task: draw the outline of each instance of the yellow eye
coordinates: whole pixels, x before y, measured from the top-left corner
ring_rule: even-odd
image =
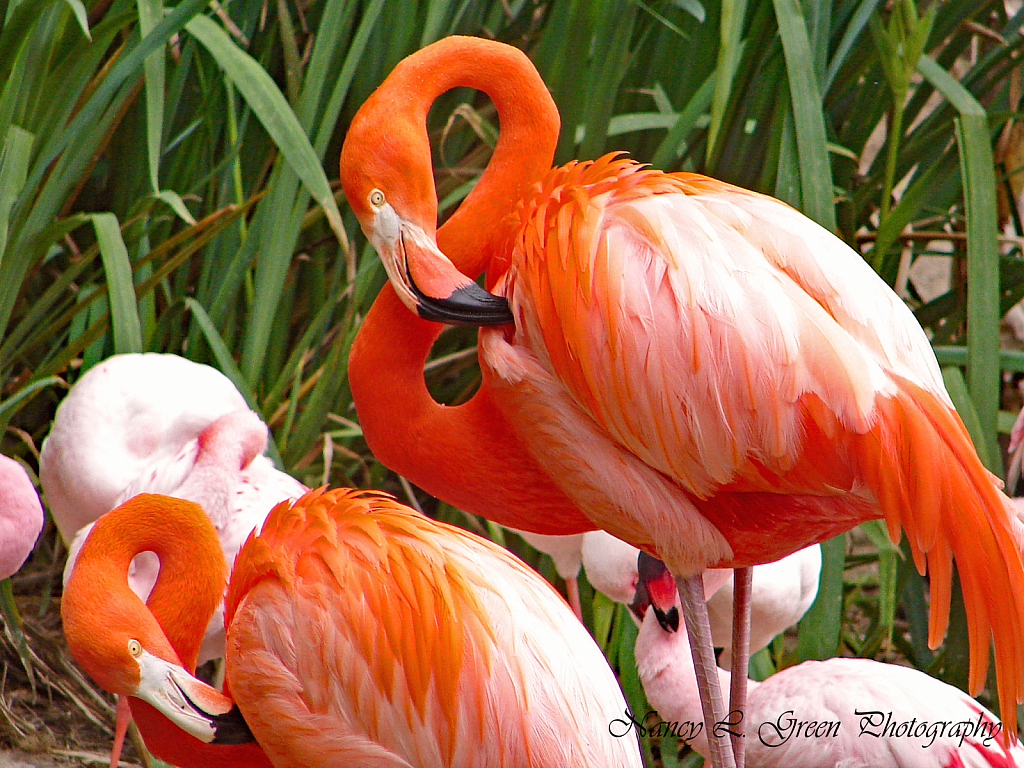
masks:
[[[141,643],[135,639],[131,639],[128,643],[128,650],[130,654],[134,657],[139,657],[142,653],[143,649]]]
[[[370,192],[369,199],[370,204],[376,207],[383,205],[385,202],[385,198],[384,194],[379,190],[375,189]]]

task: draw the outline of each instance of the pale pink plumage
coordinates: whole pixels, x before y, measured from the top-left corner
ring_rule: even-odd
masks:
[[[5,579],[17,572],[30,554],[41,531],[44,520],[43,510],[37,493],[25,469],[14,459],[0,455],[0,579]]]
[[[58,409],[54,424],[41,452],[41,478],[48,502],[64,536],[70,538],[65,582],[95,518],[139,493],[161,493],[198,502],[212,519],[228,563],[232,563],[249,532],[259,525],[276,502],[300,496],[307,488],[275,467],[264,453],[268,430],[227,378],[214,369],[173,355],[144,354],[115,356],[94,367],[81,378]],[[151,553],[141,553],[133,563],[129,578],[133,590],[142,597],[148,595],[157,577],[158,559]],[[223,655],[223,619],[220,607],[209,625],[199,656],[200,662]],[[74,503],[79,492],[84,502]]]
[[[750,606],[750,637],[749,646],[752,653],[765,647],[777,636],[802,618],[816,598],[821,567],[821,545],[814,545],[798,551],[778,561],[754,566],[752,570],[752,588]],[[732,651],[730,642],[733,620],[733,581],[730,577],[707,601],[712,634],[715,645],[723,648],[718,663],[725,669],[731,669]]]
[[[746,728],[746,764],[752,768],[1009,768],[1024,764],[1024,749],[1019,742],[1008,751],[993,734],[1001,734],[1000,720],[962,691],[914,669],[863,659],[835,658],[824,661],[808,661],[780,672],[761,682],[749,681],[744,721]],[[649,702],[666,726],[675,722],[679,733],[692,734],[703,722],[686,632],[668,632],[660,626],[651,607],[645,616],[635,646],[638,672]],[[963,739],[939,736],[939,722],[986,722],[989,729]],[[816,726],[813,737],[798,736],[797,723],[829,723]],[[707,755],[707,740],[702,731],[691,743],[696,750]],[[718,670],[722,687],[729,687],[729,672]],[[657,728],[658,718],[648,717],[644,726]],[[919,738],[913,736],[912,727],[920,730]]]
[[[214,369],[174,355],[148,353],[118,355],[103,361],[84,373],[59,406],[40,455],[40,479],[48,507],[65,542],[69,544],[77,531],[117,505],[128,487],[135,483],[154,492],[168,492],[179,486],[190,469],[199,433],[222,415],[248,406],[244,399],[227,377]]]
[[[793,553],[780,561],[754,566],[752,570],[750,637],[750,652],[756,652],[789,627],[797,623],[813,602],[817,592],[821,563],[820,545],[815,545]],[[582,562],[590,584],[614,601],[628,605],[634,601],[638,579],[637,560],[639,550],[603,531],[584,533],[582,549]],[[733,598],[733,573],[727,569],[711,569],[703,573],[712,638],[715,646],[723,649],[718,662],[726,669],[731,668],[731,649]]]

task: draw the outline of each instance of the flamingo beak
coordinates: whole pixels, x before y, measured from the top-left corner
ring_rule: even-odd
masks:
[[[164,715],[175,725],[205,743],[222,744],[240,744],[255,741],[253,736],[237,707],[232,700],[186,672],[182,667],[143,650],[137,657],[140,673],[140,682],[132,696],[148,703]]]
[[[488,292],[460,272],[437,246],[433,237],[427,234],[421,226],[399,216],[389,204],[384,203],[375,210],[372,223],[367,229],[368,238],[379,253],[393,287],[405,305],[422,318],[451,325],[482,326],[512,324],[514,320],[507,299]]]
[[[675,604],[675,584],[674,580],[663,562],[641,550],[638,556],[638,576],[636,598],[632,606],[635,613],[640,608],[639,618],[642,620],[648,606],[654,610],[655,616],[663,630],[667,632],[677,632],[679,627],[679,611]]]

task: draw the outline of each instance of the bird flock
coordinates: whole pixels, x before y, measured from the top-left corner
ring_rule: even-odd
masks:
[[[353,400],[368,445],[382,463],[441,500],[506,526],[553,559],[566,596],[503,548],[371,490],[309,488],[276,467],[268,452],[268,427],[226,376],[210,367],[167,353],[114,355],[81,375],[59,407],[40,453],[39,480],[49,513],[69,550],[61,609],[67,645],[81,668],[119,700],[112,765],[131,719],[154,755],[178,767],[337,765],[395,767],[640,768],[639,734],[677,735],[716,768],[751,766],[903,768],[1024,765],[1015,708],[1024,697],[1024,529],[1012,501],[980,463],[945,391],[925,334],[897,296],[843,242],[778,201],[694,174],[662,174],[617,155],[551,169],[559,127],[556,107],[528,58],[510,45],[451,36],[403,60],[354,117],[341,152],[341,186],[390,277],[361,326],[347,364]],[[962,584],[970,638],[970,693],[981,691],[993,647],[1000,718],[965,693],[914,669],[862,659],[806,661],[759,681],[748,680],[748,658],[802,618],[816,597],[823,539],[881,517],[894,541],[905,535],[916,567],[931,578],[929,644],[945,634],[954,561]],[[484,90],[498,109],[502,129],[487,170],[454,215],[439,229],[425,117],[435,97],[457,85]],[[629,608],[639,628],[633,654],[651,712],[632,712],[605,657],[583,624],[577,580],[582,568],[594,589]],[[480,389],[461,406],[436,404],[423,383],[423,364],[444,323],[479,327]],[[39,536],[44,510],[24,466],[0,456],[0,579],[17,572]],[[196,677],[196,665],[219,659],[213,682]]]

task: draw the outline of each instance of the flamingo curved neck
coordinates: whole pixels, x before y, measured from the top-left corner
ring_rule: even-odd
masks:
[[[352,394],[367,443],[379,461],[431,494],[459,508],[506,525],[549,534],[580,533],[594,528],[529,456],[491,400],[487,381],[468,402],[452,408],[434,402],[423,381],[423,365],[443,326],[418,319],[401,304],[390,285],[385,285],[361,326],[350,353],[348,370]],[[402,136],[414,136],[417,145],[409,151],[430,154],[425,116],[438,95],[459,86],[478,88],[490,96],[498,110],[501,132],[491,159],[478,183],[453,216],[437,232],[438,246],[464,274],[474,277],[501,259],[502,221],[528,188],[549,170],[558,136],[559,122],[556,106],[529,60],[519,50],[475,38],[453,37],[403,60],[362,109],[360,117],[370,123],[400,116],[416,128]],[[395,435],[395,424],[402,424],[406,433]]]
[[[416,125],[422,140],[420,151],[430,152],[426,126],[427,113],[435,98],[455,87],[468,87],[483,91],[491,98],[499,115],[500,133],[490,161],[473,190],[437,234],[438,246],[461,272],[473,278],[489,267],[501,239],[502,227],[498,226],[528,189],[550,169],[558,139],[560,121],[557,108],[535,68],[519,49],[472,37],[451,37],[402,61],[374,96],[392,107],[391,115],[404,115]]]
[[[73,573],[89,579],[96,589],[105,592],[107,601],[123,606],[125,611],[148,611],[158,624],[183,665],[193,672],[199,647],[206,627],[222,596],[226,583],[227,568],[219,542],[209,521],[199,518],[205,527],[196,526],[197,518],[205,515],[200,508],[190,502],[148,494],[140,494],[110,513],[96,524],[80,554]],[[160,571],[144,608],[129,587],[127,577],[131,561],[138,553],[153,551],[160,558]]]
[[[145,612],[150,613],[185,668],[192,673],[203,634],[226,586],[227,565],[213,527],[198,505],[178,499],[142,493],[98,521],[81,552],[73,573],[73,601],[67,599],[63,609],[83,616],[90,631],[103,632],[103,626],[95,626],[90,615],[97,605],[107,605],[106,612],[116,621],[141,625],[150,621]],[[132,714],[149,749],[161,759],[184,768],[269,768],[270,762],[257,744],[223,745],[205,744],[171,724],[169,720],[146,702],[130,698]],[[161,562],[158,578],[145,607],[128,586],[127,575],[132,558],[142,551],[155,551]],[[65,631],[69,625],[69,616],[65,615]]]

